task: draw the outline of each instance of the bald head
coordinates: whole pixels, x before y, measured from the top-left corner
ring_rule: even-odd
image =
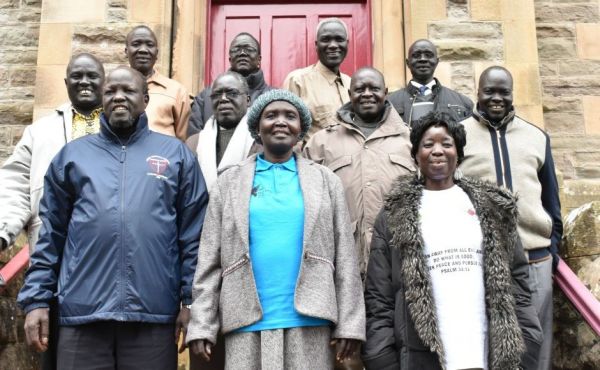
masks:
[[[74,55],[70,60],[67,66],[66,72],[67,74],[68,75],[74,64],[78,63],[81,60],[86,60],[95,65],[100,72],[101,72],[103,77],[105,73],[103,65],[98,58],[93,55],[89,53],[81,53]]]
[[[484,117],[493,123],[502,121],[510,112],[513,106],[513,79],[511,74],[506,68],[499,66],[493,66],[486,69],[480,76],[478,90],[478,109]]]
[[[385,108],[385,98],[387,94],[387,90],[384,78],[381,72],[374,68],[368,67],[364,67],[359,69],[353,74],[349,90],[350,99],[354,113],[365,122],[369,123],[376,122],[383,115]]]
[[[430,41],[426,39],[421,39],[416,41],[410,46],[407,57],[406,62],[411,72],[413,80],[423,85],[428,83],[433,80],[434,73],[439,61],[437,54],[437,50],[434,44]]]
[[[64,80],[69,98],[75,109],[81,114],[88,115],[94,110],[100,107],[102,103],[102,94],[101,90],[104,83],[105,77],[104,69],[102,63],[94,56],[88,53],[83,53],[73,56],[70,60],[66,70],[66,75]]]
[[[117,131],[125,131],[134,129],[139,117],[144,111],[149,100],[147,84],[145,77],[135,70],[129,67],[121,66],[110,72],[107,77],[103,92],[103,105],[105,114],[111,127]]]
[[[380,80],[381,85],[385,86],[385,80],[383,75],[380,71],[375,68],[371,67],[362,67],[358,69],[357,69],[351,78],[351,81],[354,81],[361,80],[367,77],[372,77]]]
[[[511,89],[513,84],[513,78],[511,73],[505,67],[499,66],[491,66],[484,70],[480,76],[479,81],[479,87],[481,87],[482,83],[485,79],[489,79],[491,75],[493,78],[500,78],[505,79],[510,82]]]

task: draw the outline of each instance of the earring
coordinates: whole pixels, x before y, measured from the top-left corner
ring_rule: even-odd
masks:
[[[462,171],[458,168],[457,168],[454,173],[453,176],[454,180],[458,181],[462,180],[463,176],[463,175]]]
[[[420,181],[424,180],[423,179],[423,177],[419,167],[417,167],[416,174],[417,179]]]

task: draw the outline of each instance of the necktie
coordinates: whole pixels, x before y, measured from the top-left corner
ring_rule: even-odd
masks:
[[[419,87],[420,95],[424,96],[427,91],[429,88],[428,86],[424,85],[423,85]]]

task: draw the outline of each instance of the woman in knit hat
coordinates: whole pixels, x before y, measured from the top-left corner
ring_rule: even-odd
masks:
[[[348,213],[340,180],[328,169],[294,154],[293,149],[311,127],[310,111],[297,96],[285,90],[272,90],[263,94],[254,102],[247,115],[249,129],[254,138],[263,145],[263,151],[228,169],[219,178],[211,193],[199,250],[193,293],[192,315],[186,339],[192,350],[209,362],[218,331],[224,333],[225,349],[225,369],[333,369],[335,358],[343,360],[351,355],[365,337],[365,317],[362,288]]]

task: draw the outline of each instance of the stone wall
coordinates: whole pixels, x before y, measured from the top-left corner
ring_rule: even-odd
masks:
[[[31,122],[33,113],[38,45],[39,25],[41,13],[41,0],[0,0],[0,60],[0,163],[4,162],[20,139],[25,126]],[[9,286],[7,290],[0,294],[0,370],[29,370],[38,367],[38,356],[29,350],[24,343],[23,314],[16,306],[15,298],[22,281],[22,275]],[[0,266],[4,265],[20,248],[21,242],[18,247],[0,254]]]
[[[535,15],[543,99],[543,113],[547,131],[551,135],[553,152],[557,168],[562,172],[564,179],[564,190],[563,213],[590,201],[600,199],[600,44],[597,39],[600,32],[600,2],[596,0],[535,0]]]
[[[0,53],[0,164],[9,156],[22,134],[24,125],[30,124],[33,110],[39,27],[42,0],[0,0]]]

